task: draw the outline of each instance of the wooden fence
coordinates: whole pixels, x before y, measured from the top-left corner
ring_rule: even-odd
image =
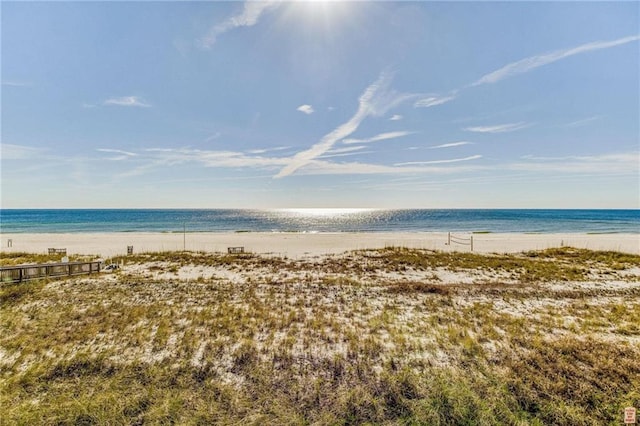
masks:
[[[0,267],[0,282],[5,283],[17,283],[37,279],[53,277],[58,277],[82,275],[96,273],[100,273],[102,261],[92,261],[90,262],[75,262],[55,263],[24,265]]]

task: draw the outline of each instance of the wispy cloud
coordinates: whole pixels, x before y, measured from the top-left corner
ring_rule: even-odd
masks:
[[[227,32],[240,27],[249,27],[255,25],[259,20],[265,11],[278,7],[282,2],[278,0],[249,0],[244,3],[243,11],[236,15],[230,17],[224,21],[212,27],[204,38],[200,39],[200,43],[204,48],[209,48],[214,45],[219,36]]]
[[[431,107],[443,104],[455,99],[457,95],[452,94],[450,95],[426,95],[428,96],[418,100],[414,103],[414,107],[420,107],[424,108]]]
[[[640,152],[629,152],[625,153],[608,153],[598,155],[582,156],[547,157],[527,156],[522,157],[523,161],[510,164],[506,167],[512,170],[538,172],[578,173],[609,174],[632,173],[637,175],[640,170]]]
[[[33,159],[41,154],[45,151],[43,148],[38,148],[20,145],[1,143],[0,146],[0,159],[5,160],[12,160]]]
[[[394,114],[393,116],[388,119],[391,121],[398,121],[403,119],[403,116],[398,114]]]
[[[334,154],[343,153],[347,153],[361,150],[367,147],[364,146],[354,146],[350,147],[334,148],[327,153]]]
[[[204,142],[211,142],[221,137],[223,133],[219,132],[215,132],[204,139]]]
[[[312,106],[310,105],[305,104],[300,106],[296,109],[296,110],[304,113],[308,115],[309,115],[315,112]]]
[[[583,44],[579,46],[567,49],[557,50],[549,53],[528,57],[518,61],[509,64],[497,70],[483,76],[470,85],[475,86],[485,84],[491,84],[512,76],[528,72],[536,68],[579,54],[596,50],[605,49],[614,47],[635,41],[640,40],[640,35],[634,35],[610,41],[599,41]]]
[[[364,119],[371,116],[376,117],[381,116],[394,107],[405,101],[415,98],[416,94],[407,94],[399,93],[389,87],[392,79],[389,73],[383,72],[377,80],[366,89],[359,99],[359,106],[357,111],[353,117],[323,137],[320,141],[304,151],[299,152],[290,159],[288,164],[274,177],[277,178],[288,176],[300,169],[328,151],[339,141],[346,138],[357,130]]]
[[[449,163],[454,163],[458,162],[469,161],[477,159],[482,158],[482,155],[467,156],[469,157],[451,159],[443,160],[421,161],[417,162],[411,162],[397,163],[393,166],[399,166],[420,165],[440,164]]]
[[[473,144],[472,142],[466,141],[458,141],[460,142],[455,142],[447,143],[439,145],[428,147],[428,149],[432,149],[447,148],[461,146]]]
[[[358,144],[376,142],[386,140],[393,139],[416,133],[409,131],[395,131],[393,132],[388,132],[377,135],[370,138],[362,139],[344,139],[342,142],[345,144]]]
[[[510,132],[522,129],[531,126],[531,123],[520,122],[516,123],[510,123],[497,125],[487,126],[477,126],[464,128],[464,130],[473,132],[484,133],[501,133]]]
[[[118,161],[125,160],[129,158],[137,156],[138,154],[132,152],[116,149],[98,148],[97,151],[107,153],[119,154],[118,156],[106,158],[109,160],[114,161]]]
[[[355,175],[374,174],[395,175],[418,174],[448,174],[465,173],[485,169],[485,166],[453,166],[437,167],[426,165],[404,166],[392,166],[377,164],[362,163],[356,162],[340,163],[317,160],[312,160],[305,169],[300,170],[300,174],[305,175]]]
[[[29,82],[23,81],[7,80],[3,80],[2,82],[2,86],[15,87],[29,87],[33,86],[33,84]]]
[[[248,150],[247,153],[252,154],[262,154],[270,152],[280,151],[285,150],[291,148],[288,146],[279,146],[277,147],[260,149],[256,149]]]
[[[585,125],[589,123],[602,118],[604,116],[600,115],[596,115],[598,116],[594,116],[571,122],[565,124],[561,127],[580,127]]]
[[[318,158],[324,159],[329,158],[349,156],[361,154],[365,153],[369,153],[369,151],[363,153],[362,149],[367,148],[364,146],[350,146],[352,147],[335,148],[329,151],[325,154]]]
[[[130,156],[137,156],[138,154],[128,151],[121,150],[117,149],[99,148],[96,150],[100,152],[112,153],[116,153],[125,155]]]
[[[100,149],[99,151],[135,158],[138,166],[117,176],[123,178],[145,174],[152,171],[180,165],[198,165],[203,167],[247,169],[273,171],[287,165],[291,162],[291,157],[275,157],[252,154],[258,150],[243,152],[204,150],[185,148],[150,148],[138,153],[113,149]],[[471,162],[483,158],[482,154],[458,158],[424,161],[399,162],[391,165],[354,162],[338,162],[328,161],[329,158],[360,154],[365,146],[349,146],[332,149],[308,162],[305,166],[299,170],[299,175],[358,175],[365,174],[404,175],[469,173],[481,171],[495,171],[495,165],[477,164],[460,165],[455,163]],[[525,156],[518,161],[502,163],[499,169],[530,173],[539,173],[552,172],[562,175],[573,175],[584,173],[603,175],[637,174],[640,167],[640,152],[628,152],[626,153],[611,153],[588,156],[543,157]],[[5,154],[15,159],[24,159],[33,158],[41,150],[27,147],[14,146],[2,144],[2,159],[6,159]],[[66,159],[73,162],[78,159]]]
[[[203,150],[187,148],[146,148],[138,157],[141,164],[133,169],[118,175],[119,178],[123,178],[141,175],[160,168],[185,164],[198,164],[204,167],[227,168],[249,168],[274,170],[287,164],[289,159],[285,158],[267,157],[246,152]]]
[[[136,96],[126,96],[124,97],[112,98],[105,100],[103,104],[106,105],[122,106],[131,107],[151,107],[152,105],[144,101]]]
[[[184,148],[180,149],[149,149],[148,152],[155,152],[157,157],[174,164],[189,162],[195,162],[200,163],[208,167],[268,167],[281,166],[287,163],[287,158],[273,158],[256,155],[248,155],[242,152],[226,151],[211,151]]]

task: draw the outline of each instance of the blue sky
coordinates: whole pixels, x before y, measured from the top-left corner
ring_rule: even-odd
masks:
[[[449,208],[640,208],[640,5],[636,2],[276,2],[1,2],[2,60],[1,202],[3,208],[138,207],[251,208],[310,207]]]

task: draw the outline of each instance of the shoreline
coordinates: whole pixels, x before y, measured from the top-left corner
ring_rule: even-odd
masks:
[[[339,232],[333,233],[263,232],[95,232],[88,233],[0,233],[0,252],[15,252],[46,253],[48,248],[66,248],[68,254],[94,255],[106,257],[127,254],[127,246],[133,246],[134,253],[189,250],[187,251],[220,252],[226,253],[228,247],[243,247],[248,253],[298,257],[339,254],[349,251],[363,249],[376,249],[393,246],[442,251],[470,252],[470,245],[448,244],[448,232]],[[611,251],[640,254],[640,235],[627,233],[595,234],[585,233],[467,233],[452,233],[462,239],[473,237],[474,253],[516,253],[532,250],[539,250],[567,246],[583,249]]]

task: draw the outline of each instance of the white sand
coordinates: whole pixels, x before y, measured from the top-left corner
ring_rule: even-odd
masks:
[[[46,253],[48,248],[66,248],[68,254],[91,254],[106,257],[127,254],[127,246],[133,246],[135,253],[155,251],[189,250],[193,251],[224,252],[231,246],[243,246],[247,252],[295,257],[342,253],[349,250],[382,248],[389,246],[397,246],[447,251],[471,251],[469,246],[453,244],[447,245],[447,233],[331,233],[309,234],[283,233],[186,233],[153,233],[137,232],[130,233],[0,234],[0,251]],[[510,253],[564,246],[597,250],[609,250],[636,254],[640,254],[640,234],[522,234],[473,234],[474,252],[485,253]],[[466,239],[472,235],[456,234]]]

